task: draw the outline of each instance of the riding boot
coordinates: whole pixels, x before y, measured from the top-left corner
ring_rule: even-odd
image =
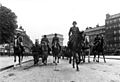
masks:
[[[59,60],[56,62],[59,63]]]

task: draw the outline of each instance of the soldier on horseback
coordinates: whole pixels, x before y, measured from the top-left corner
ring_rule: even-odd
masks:
[[[53,57],[55,57],[55,60],[53,60],[53,63],[56,63],[56,60],[57,56],[58,56],[61,49],[61,47],[59,43],[59,37],[58,39],[56,32],[55,35],[52,40],[52,47]],[[58,58],[58,62],[57,63],[59,63],[59,56]]]
[[[50,52],[51,50],[49,46],[49,41],[46,35],[43,35],[45,36],[41,39],[41,43],[46,42],[47,44],[48,49],[48,53],[50,56]]]
[[[68,36],[69,34],[69,43],[67,43],[73,45],[73,41],[77,41],[77,37],[79,36],[77,36],[79,32],[79,28],[77,26],[76,28],[77,22],[75,21],[73,21],[72,25],[73,23],[73,27],[70,28],[69,32]]]
[[[52,44],[53,46],[56,41],[59,45],[59,38],[58,38],[56,33],[55,32],[55,37],[54,35],[52,42]]]
[[[77,23],[76,21],[73,21],[72,25],[73,25],[70,29],[68,35],[69,35],[69,39],[68,46],[70,49],[72,53],[73,57],[73,69],[74,67],[74,61],[76,61],[76,66],[78,72],[79,70],[79,69],[78,65],[80,61],[80,57],[78,52],[79,50],[78,49],[80,41],[78,40],[80,39],[79,36],[80,32],[78,27],[76,27]]]
[[[17,35],[15,35],[14,42],[14,62],[16,62],[16,57],[17,55],[19,59],[19,63],[21,66],[21,61],[23,58],[24,47],[23,46],[23,40],[21,36],[20,37],[20,33],[17,33]],[[22,59],[21,57],[22,54]]]

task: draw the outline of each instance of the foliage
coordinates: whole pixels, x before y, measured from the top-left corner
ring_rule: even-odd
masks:
[[[12,41],[14,36],[15,30],[17,27],[17,20],[16,22],[17,17],[14,12],[10,11],[12,10],[4,6],[1,6],[0,9],[0,44],[7,43],[11,42]]]

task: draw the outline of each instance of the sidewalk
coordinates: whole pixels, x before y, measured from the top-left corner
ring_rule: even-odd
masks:
[[[120,56],[105,56],[106,59],[111,59],[120,60]],[[101,55],[100,58],[103,58]]]
[[[120,56],[105,56],[106,59],[111,59],[120,60]],[[103,58],[102,54],[101,56],[100,54],[100,58]],[[92,55],[91,57],[93,58],[94,56]],[[97,55],[95,56],[97,57],[99,56]]]
[[[14,57],[12,56],[0,56],[0,71],[4,68],[11,67],[9,66],[13,67],[14,63]],[[23,62],[28,61],[33,59],[33,57],[31,56],[24,56],[23,59],[22,63]],[[17,56],[17,60],[16,64],[18,64],[18,58]]]

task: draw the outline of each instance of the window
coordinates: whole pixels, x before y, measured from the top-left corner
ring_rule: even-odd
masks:
[[[116,41],[116,37],[114,37],[114,41]]]
[[[116,32],[118,31],[114,31],[114,34],[118,33]],[[114,36],[114,38],[115,38],[115,37]]]
[[[119,32],[120,34],[120,29]]]
[[[110,47],[112,47],[112,44],[110,44]]]
[[[120,17],[118,20],[120,21]]]
[[[120,41],[120,37],[119,35],[119,39]]]

